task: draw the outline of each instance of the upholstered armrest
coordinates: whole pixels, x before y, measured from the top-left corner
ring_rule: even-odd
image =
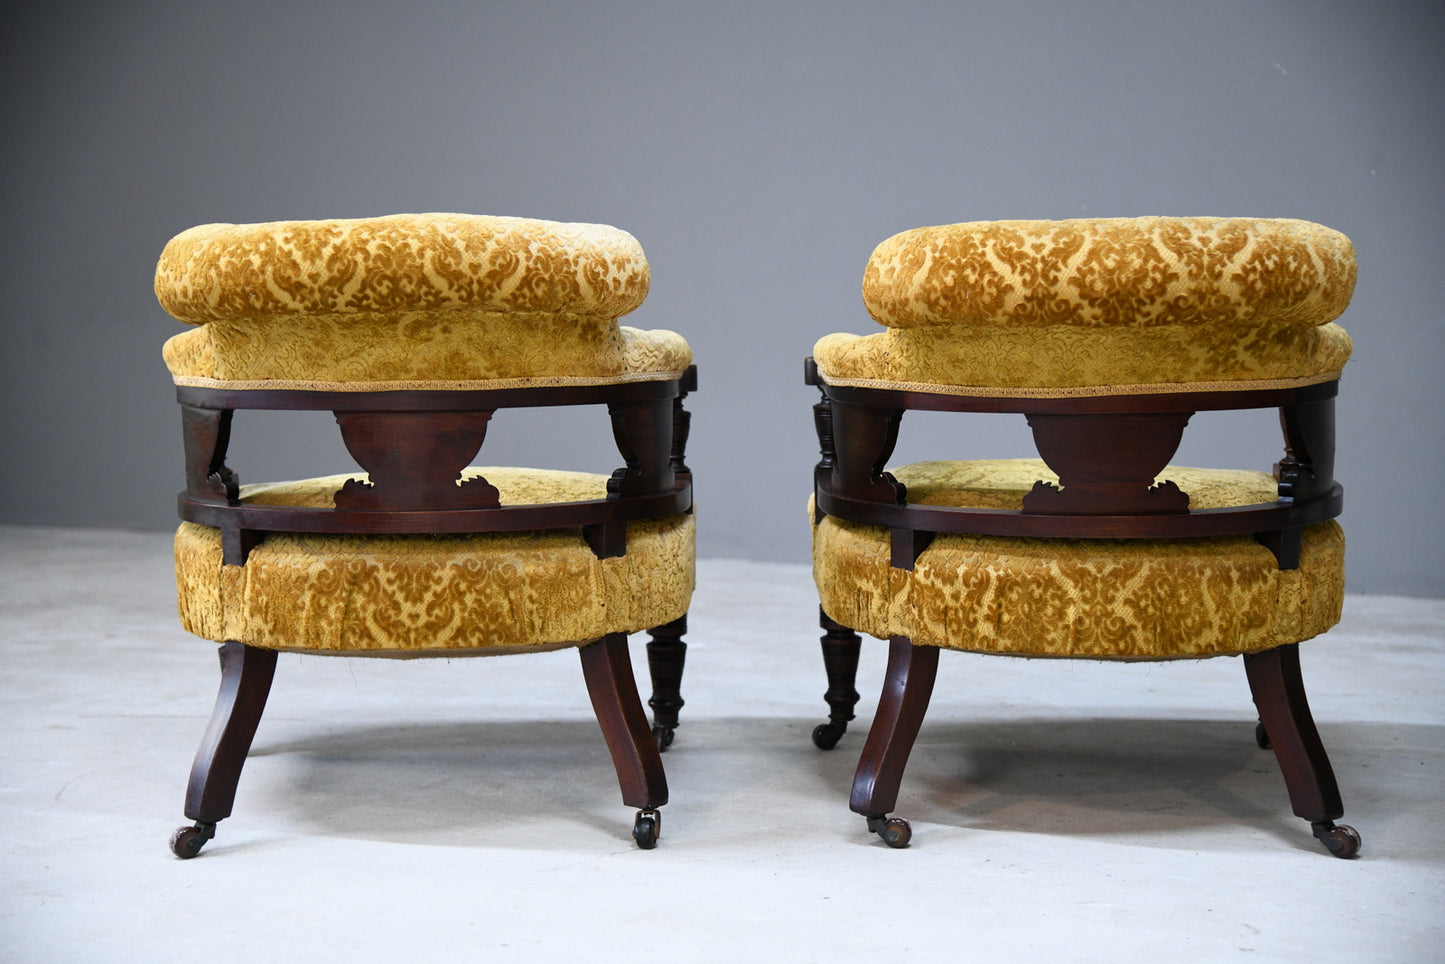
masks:
[[[206,388],[348,391],[427,390],[473,390],[609,384],[677,378],[692,362],[691,348],[682,336],[669,330],[641,330],[620,325],[601,330],[578,327],[565,316],[512,315],[531,323],[504,332],[440,321],[425,313],[410,313],[395,319],[337,323],[335,316],[310,319],[309,325],[251,326],[238,329],[219,321],[174,336],[163,345],[163,357],[176,385]]]
[[[820,338],[812,352],[821,375],[831,385],[968,395],[1014,397],[1078,397],[1103,395],[1290,388],[1338,379],[1353,349],[1350,337],[1343,327],[1332,323],[1313,327],[1286,325],[1263,331],[1232,325],[1175,326],[1093,329],[1066,326],[1006,328],[989,326],[894,329],[866,336],[838,333]]]

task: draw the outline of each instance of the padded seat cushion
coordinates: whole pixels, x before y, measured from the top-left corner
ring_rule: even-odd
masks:
[[[1337,523],[1327,522],[1304,529],[1300,569],[1280,572],[1270,551],[1247,536],[1188,540],[1060,540],[939,534],[909,571],[891,568],[889,530],[825,517],[813,530],[814,573],[823,609],[834,621],[880,638],[904,634],[917,644],[996,654],[1142,660],[1202,657],[1264,650],[1318,636],[1339,621],[1344,589],[1344,536]],[[909,500],[934,504],[1016,509],[1036,479],[1056,480],[1039,461],[1013,460],[994,462],[934,462],[893,470],[909,489]],[[1192,508],[1244,505],[1274,499],[1274,482],[1265,474],[1170,467],[1160,474],[1191,495]]]
[[[1349,304],[1357,274],[1353,249],[1345,235],[1310,222],[1276,219],[1150,217],[1133,219],[979,222],[923,228],[901,233],[877,246],[864,274],[863,297],[870,314],[889,331],[865,337],[840,333],[823,338],[813,349],[820,371],[830,384],[962,394],[1055,396],[1290,387],[1335,379],[1352,352],[1345,330],[1331,323]]]
[[[610,226],[453,214],[423,214],[347,220],[202,225],[170,240],[157,265],[155,289],[162,306],[181,321],[201,327],[169,340],[163,354],[177,384],[206,387],[347,390],[518,387],[610,383],[673,377],[691,362],[690,350],[680,335],[619,327],[616,319],[641,305],[651,281],[643,250],[631,235]]]
[[[487,654],[550,649],[588,642],[612,632],[634,632],[668,623],[687,612],[694,583],[694,516],[687,514],[629,524],[627,555],[599,561],[577,530],[473,535],[366,536],[271,533],[251,551],[245,566],[223,566],[220,530],[184,522],[176,533],[175,550],[180,616],[187,631],[215,641],[236,640],[262,648],[352,655],[405,656]],[[606,497],[606,475],[486,467],[478,471],[500,490],[502,504],[573,501]],[[336,491],[350,475],[242,488],[243,502],[328,507]]]

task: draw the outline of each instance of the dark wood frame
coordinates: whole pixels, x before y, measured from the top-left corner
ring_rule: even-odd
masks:
[[[241,565],[269,532],[372,534],[423,533],[482,533],[579,528],[599,559],[626,555],[628,522],[692,511],[692,474],[684,459],[691,421],[683,401],[696,387],[696,368],[690,366],[681,377],[621,384],[462,391],[339,392],[178,387],[185,445],[186,489],[177,497],[180,518],[221,530],[224,564]],[[632,834],[641,848],[651,849],[660,834],[660,808],[668,798],[660,752],[672,743],[682,701],[680,691],[686,648],[686,616],[652,629],[648,651],[655,721],[650,730],[634,683],[625,633],[577,641],[588,691],[615,766],[626,805],[639,808]],[[623,465],[609,479],[606,498],[562,503],[500,506],[496,488],[479,476],[460,483],[461,473],[480,451],[491,416],[500,408],[606,404]],[[366,484],[351,479],[335,494],[335,509],[243,504],[238,476],[226,463],[234,412],[241,409],[332,410],[349,452],[370,477]],[[221,645],[222,681],[213,716],[193,763],[184,812],[195,824],[176,831],[170,846],[179,857],[194,857],[231,811],[241,771],[263,711],[274,674],[277,652],[230,641]]]
[[[1302,527],[1335,518],[1343,508],[1343,489],[1333,478],[1335,381],[1293,388],[1049,398],[968,395],[829,385],[810,357],[805,363],[805,382],[821,390],[813,415],[821,456],[814,473],[815,514],[889,529],[891,566],[910,571],[937,533],[1046,538],[1173,539],[1248,534],[1270,549],[1282,569],[1298,568]],[[1024,414],[1041,457],[1060,478],[1059,486],[1039,480],[1018,510],[909,505],[905,486],[885,470],[908,410]],[[1260,715],[1259,741],[1277,754],[1296,814],[1310,821],[1316,836],[1337,856],[1354,856],[1360,837],[1351,827],[1333,824],[1343,813],[1337,784],[1307,705],[1296,644],[1244,656],[1249,684]],[[1187,496],[1173,482],[1155,480],[1176,451],[1188,421],[1197,411],[1278,408],[1286,452],[1276,467],[1278,499],[1254,505],[1190,511]],[[857,770],[850,804],[889,845],[904,847],[912,836],[907,821],[886,816],[894,808],[906,762],[926,712],[936,672],[938,649],[893,636],[883,694]],[[821,613],[830,720],[813,731],[815,745],[830,750],[843,735],[856,703],[857,634]]]

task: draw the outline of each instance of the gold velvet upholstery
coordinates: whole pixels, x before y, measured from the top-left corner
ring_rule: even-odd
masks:
[[[1291,219],[1142,217],[1138,218],[979,222],[920,228],[900,233],[877,246],[865,270],[862,295],[869,312],[880,324],[895,328],[947,325],[1126,327],[1217,324],[1318,326],[1339,316],[1348,305],[1355,281],[1354,249],[1345,235],[1319,225]]]
[[[364,219],[203,225],[178,234],[164,248],[155,273],[156,296],[171,315],[197,327],[166,342],[164,356],[178,386],[208,389],[304,389],[343,392],[528,388],[675,379],[691,364],[690,347],[677,333],[624,328],[615,321],[645,299],[651,275],[641,247],[632,236],[611,226],[457,214],[408,214]],[[220,530],[184,522],[175,537],[182,623],[196,635],[266,648],[385,655],[506,651],[552,647],[659,626],[685,614],[693,583],[693,520],[691,514],[632,522],[625,555],[599,560],[577,530],[440,536],[269,533],[241,566],[223,565]],[[606,476],[511,468],[481,470],[507,506],[607,499]],[[242,503],[325,508],[348,476],[242,487]]]
[[[907,820],[894,816],[905,766],[927,712],[942,648],[1000,655],[1129,661],[1240,655],[1259,718],[1254,740],[1277,755],[1293,808],[1331,853],[1344,858],[1359,853],[1360,834],[1334,821],[1344,814],[1339,790],[1306,702],[1298,643],[1327,631],[1341,618],[1345,539],[1336,521],[1344,495],[1333,479],[1336,381],[1352,350],[1348,334],[1333,322],[1349,303],[1355,280],[1354,250],[1344,235],[1305,221],[1227,218],[1138,218],[953,224],[903,232],[877,246],[863,276],[863,302],[886,331],[866,336],[833,333],[817,341],[807,379],[823,393],[813,412],[822,456],[813,477],[813,567],[820,600],[829,720],[812,732],[817,747],[833,749],[853,719],[861,632],[890,641],[884,680],[848,803],[889,846],[907,847],[913,833]],[[1023,415],[1044,460],[954,461],[887,466],[912,410]],[[1273,474],[1167,466],[1197,412],[1265,407],[1278,409],[1286,449]]]
[[[890,566],[890,530],[828,517],[814,526],[814,571],[823,610],[839,623],[877,637],[906,636],[915,644],[995,654],[1137,660],[1200,657],[1257,651],[1309,639],[1337,623],[1343,599],[1343,534],[1335,522],[1322,523],[1304,530],[1300,569],[1280,571],[1272,552],[1248,536],[1187,540],[1067,540],[939,534],[908,571]],[[1016,510],[1036,479],[1058,481],[1038,460],[921,463],[897,468],[893,474],[908,487],[910,503]],[[1170,466],[1161,473],[1190,495],[1194,510],[1246,505],[1275,499],[1275,479],[1263,473]]]
[[[273,533],[251,551],[244,566],[223,566],[220,530],[183,522],[176,534],[176,568],[182,624],[189,632],[215,641],[235,640],[260,648],[378,656],[494,654],[586,643],[609,633],[632,633],[667,623],[686,613],[694,583],[694,516],[688,514],[631,523],[626,556],[599,560],[577,530],[448,536],[412,535],[380,536]],[[499,489],[502,504],[565,502],[605,497],[607,476],[557,471],[487,468],[475,470]],[[351,476],[340,476],[242,488],[242,503],[329,508],[332,494]]]
[[[866,268],[862,292],[869,313],[889,330],[869,336],[831,334],[818,342],[813,353],[822,375],[832,385],[925,390],[956,394],[1055,396],[1287,387],[1336,379],[1351,351],[1350,337],[1333,322],[1350,302],[1356,273],[1353,248],[1344,234],[1292,219],[1158,218],[979,222],[914,229],[879,244]]]
[[[651,277],[641,247],[629,233],[607,225],[571,224],[520,218],[451,214],[403,214],[375,218],[202,225],[184,231],[166,244],[157,268],[155,291],[162,306],[176,318],[192,324],[284,315],[381,314],[424,309],[587,314],[615,318],[639,307],[647,293]]]
[[[1291,387],[1336,379],[1353,348],[1347,332],[1336,324],[1311,328],[1292,326],[1259,330],[1226,326],[1144,329],[1020,328],[974,327],[894,330],[867,336],[839,333],[823,337],[814,347],[814,358],[829,384],[967,395],[1022,397],[1062,397],[1116,394],[1121,392],[1156,393]]]
[[[283,388],[347,391],[444,388],[461,389],[616,383],[674,378],[692,361],[687,343],[674,333],[621,327],[616,320],[642,304],[651,278],[642,248],[630,234],[610,226],[456,214],[425,214],[346,220],[204,225],[179,234],[166,246],[156,270],[155,293],[167,312],[198,329],[174,336],[165,346],[164,357],[178,385],[223,388]]]
[[[668,790],[660,756],[678,724],[687,612],[694,584],[694,515],[685,452],[689,418],[682,401],[695,385],[690,349],[680,335],[618,326],[646,297],[650,271],[638,241],[612,226],[447,214],[423,214],[349,220],[204,225],[181,233],[166,246],[155,272],[155,294],[168,312],[194,329],[169,339],[163,351],[181,402],[186,471],[174,548],[179,613],[186,631],[221,643],[222,683],[210,724],[192,765],[182,826],[170,840],[177,857],[194,857],[231,812],[240,774],[265,705],[280,651],[382,657],[497,655],[577,648],[588,695],[613,763],[624,803],[638,809],[631,834],[642,849],[655,847]],[[610,476],[526,468],[470,468],[497,413],[542,406],[606,406],[622,467]],[[236,410],[330,410],[359,472],[243,487],[227,459]],[[654,723],[648,725],[628,653],[627,635],[646,630]]]

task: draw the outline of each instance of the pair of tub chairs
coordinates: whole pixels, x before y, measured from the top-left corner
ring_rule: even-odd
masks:
[[[820,448],[811,507],[830,719],[812,734],[820,749],[834,748],[853,716],[860,632],[891,641],[885,681],[853,786],[851,805],[890,846],[906,846],[912,831],[893,811],[906,762],[926,711],[941,649],[1037,657],[1144,660],[1241,655],[1260,721],[1255,738],[1278,756],[1294,810],[1337,857],[1356,854],[1360,837],[1343,824],[1338,789],[1304,697],[1297,646],[1338,621],[1343,592],[1342,490],[1332,477],[1334,396],[1351,341],[1335,323],[1352,294],[1356,266],[1348,239],[1319,225],[1287,220],[1144,218],[959,224],[905,232],[879,245],[865,269],[863,299],[884,332],[823,337],[806,363]],[[694,584],[694,518],[685,397],[697,387],[689,346],[679,335],[618,325],[647,295],[650,271],[639,243],[614,227],[435,213],[340,221],[198,226],[167,244],[155,276],[161,306],[192,328],[164,345],[183,415],[186,473],[175,552],[180,616],[188,632],[221,643],[221,692],[192,769],[174,853],[193,858],[231,812],[239,777],[271,687],[278,651],[389,657],[491,655],[575,648],[642,849],[656,845],[668,791],[661,757],[678,725],[687,613]],[[622,465],[610,475],[472,465],[494,413],[521,406],[606,406]],[[240,409],[330,410],[361,472],[300,481],[243,486],[226,461],[233,414]],[[1013,412],[1027,417],[1041,460],[934,461],[888,468],[904,411]],[[1169,466],[1192,413],[1245,407],[1279,410],[1285,451],[1272,473]],[[626,638],[647,630],[651,725],[634,681]]]

